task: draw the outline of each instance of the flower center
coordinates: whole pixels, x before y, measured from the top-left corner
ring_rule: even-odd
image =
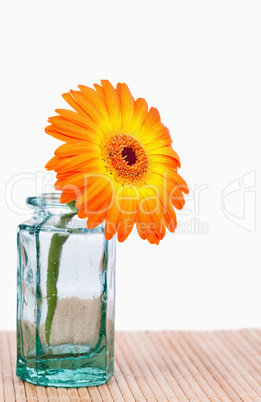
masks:
[[[123,184],[131,184],[135,182],[139,182],[144,181],[145,176],[148,169],[148,159],[145,150],[137,140],[133,136],[126,134],[117,134],[109,139],[105,144],[103,152],[103,156],[105,163],[106,169],[114,176],[115,180]]]
[[[136,163],[137,159],[136,154],[134,149],[130,147],[124,147],[122,151],[122,158],[125,159],[125,160],[129,166],[131,166]]]

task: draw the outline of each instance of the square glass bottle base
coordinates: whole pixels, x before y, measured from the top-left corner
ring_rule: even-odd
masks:
[[[76,388],[94,386],[100,385],[106,383],[113,375],[113,359],[111,360],[107,370],[105,371],[101,368],[91,367],[90,364],[89,359],[80,358],[67,358],[52,360],[53,361],[47,360],[25,359],[21,357],[17,359],[17,366],[16,375],[22,380],[39,386],[52,387]]]

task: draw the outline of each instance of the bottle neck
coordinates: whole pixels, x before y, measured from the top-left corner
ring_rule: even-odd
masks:
[[[68,206],[68,204],[62,204],[60,201],[60,197],[61,193],[46,193],[39,196],[32,197],[28,197],[26,200],[27,205],[34,210],[35,214],[58,215],[62,215],[74,213],[77,213],[77,211],[70,202]]]

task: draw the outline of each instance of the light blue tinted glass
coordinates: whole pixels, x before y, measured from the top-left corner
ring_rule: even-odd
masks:
[[[18,293],[17,316],[17,374],[20,379],[39,385],[62,387],[76,387],[98,385],[106,382],[113,374],[114,340],[114,295],[115,239],[107,241],[104,236],[104,224],[92,230],[86,229],[86,221],[81,219],[67,206],[59,203],[59,197],[46,194],[41,197],[31,198],[26,202],[34,208],[33,218],[18,226]]]

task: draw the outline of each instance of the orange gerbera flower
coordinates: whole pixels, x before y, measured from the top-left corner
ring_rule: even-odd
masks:
[[[142,98],[134,99],[126,84],[117,84],[116,90],[108,80],[102,80],[100,85],[94,84],[95,89],[80,85],[78,91],[71,91],[62,96],[75,111],[57,108],[57,116],[49,118],[50,125],[46,128],[46,132],[65,143],[55,151],[55,156],[47,163],[46,168],[57,172],[57,181],[54,188],[62,191],[61,202],[65,203],[76,200],[79,218],[87,218],[87,226],[90,230],[105,221],[105,237],[109,240],[118,232],[118,241],[125,241],[135,225],[141,238],[157,244],[164,236],[167,228],[173,233],[177,224],[173,205],[180,210],[184,204],[183,192],[188,194],[188,188],[186,183],[177,172],[180,165],[179,157],[171,146],[172,141],[168,129],[162,124],[158,110],[153,107],[149,109],[146,101]]]

